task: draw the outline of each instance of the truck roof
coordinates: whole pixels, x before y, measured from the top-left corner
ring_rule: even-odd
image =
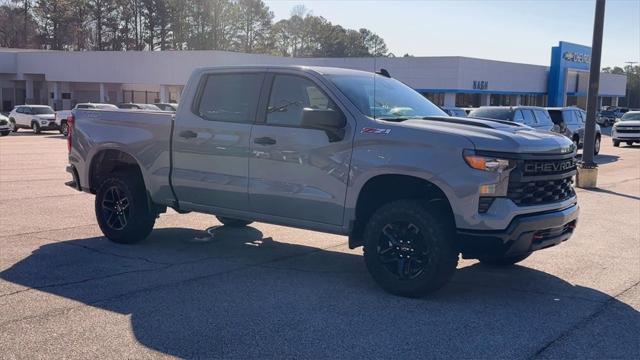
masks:
[[[230,69],[245,70],[254,70],[258,69],[269,70],[296,70],[312,72],[322,75],[365,75],[370,76],[374,71],[368,71],[331,67],[295,65],[241,65],[235,66],[231,65],[229,66],[218,66],[198,68],[198,71],[203,72],[209,71]]]

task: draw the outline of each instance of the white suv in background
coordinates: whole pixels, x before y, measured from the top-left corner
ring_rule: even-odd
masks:
[[[640,111],[628,111],[618,121],[617,119],[613,126],[611,138],[612,136],[613,146],[618,147],[622,141],[623,142],[630,146],[635,142],[640,142]]]
[[[21,105],[14,108],[9,115],[9,120],[14,132],[21,128],[30,128],[37,134],[44,130],[58,130],[59,128],[55,121],[55,113],[51,107],[44,105]]]

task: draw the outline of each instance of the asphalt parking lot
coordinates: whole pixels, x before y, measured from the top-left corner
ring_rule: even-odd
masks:
[[[151,237],[138,245],[116,245],[103,238],[93,216],[93,196],[65,188],[66,141],[53,131],[38,136],[23,131],[0,139],[0,358],[133,358],[166,357],[207,358],[413,358],[441,357],[472,358],[640,358],[640,146],[613,148],[608,137],[603,140],[598,190],[577,190],[582,211],[576,234],[568,243],[536,253],[520,265],[505,270],[487,267],[470,260],[461,261],[453,281],[437,294],[423,299],[407,299],[385,294],[373,283],[364,266],[360,249],[349,250],[344,237],[263,224],[241,229],[221,228],[213,216],[198,214],[181,215],[171,212],[161,216]]]

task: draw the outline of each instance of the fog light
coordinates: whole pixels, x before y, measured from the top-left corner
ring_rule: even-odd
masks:
[[[482,185],[479,187],[479,191],[480,195],[491,195],[495,194],[496,190],[496,184],[484,184],[486,185]]]
[[[495,199],[496,198],[490,197],[480,197],[479,199],[478,212],[482,214],[486,213],[488,211],[492,204]]]

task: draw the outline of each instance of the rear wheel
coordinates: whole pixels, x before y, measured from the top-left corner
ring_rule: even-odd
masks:
[[[252,223],[252,221],[231,218],[227,217],[217,216],[216,217],[223,225],[231,227],[243,227],[248,225]]]
[[[68,134],[68,126],[66,122],[62,122],[60,127],[59,132],[65,136],[69,135]]]
[[[138,174],[132,171],[125,171],[115,173],[103,181],[96,194],[95,201],[95,212],[98,223],[104,235],[110,240],[117,243],[133,243],[145,239],[152,231],[157,215],[149,209],[145,188]]]
[[[479,259],[480,262],[487,265],[501,267],[511,266],[524,260],[529,257],[531,253],[515,256],[500,257],[490,258],[483,258]]]
[[[41,133],[41,129],[40,125],[36,122],[32,122],[32,129],[35,134],[39,134]]]
[[[625,143],[629,146],[632,146],[634,142],[632,141],[628,141]]]
[[[597,155],[599,154],[600,150],[601,143],[601,139],[600,136],[597,136],[595,140],[594,147],[594,154]]]
[[[458,254],[454,245],[454,230],[449,220],[439,218],[436,213],[428,210],[419,200],[399,200],[384,205],[375,212],[366,226],[364,234],[364,259],[368,270],[375,281],[386,291],[400,296],[419,297],[440,288],[450,280],[457,266]]]
[[[615,147],[619,147],[620,143],[621,142],[617,140],[613,140],[613,146]]]

